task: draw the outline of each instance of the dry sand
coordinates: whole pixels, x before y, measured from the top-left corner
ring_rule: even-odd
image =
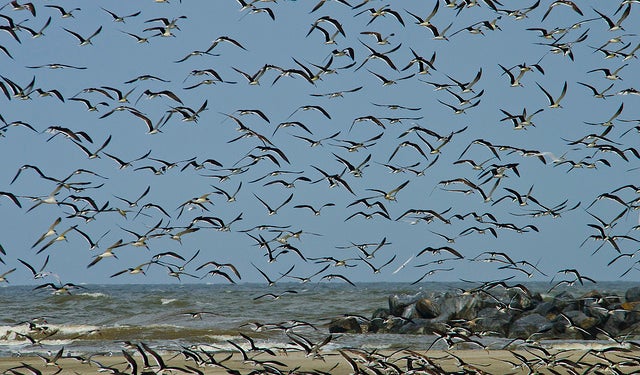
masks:
[[[404,371],[408,370],[406,356],[423,355],[445,371],[457,371],[465,368],[476,373],[507,374],[530,374],[528,368],[515,366],[523,363],[516,357],[520,355],[532,362],[532,369],[542,374],[565,374],[572,373],[569,368],[574,369],[579,373],[593,373],[596,369],[605,373],[610,373],[604,366],[611,362],[624,363],[617,368],[625,374],[640,369],[637,362],[633,368],[628,358],[640,358],[640,351],[618,352],[610,352],[604,351],[587,353],[586,348],[568,350],[560,349],[550,349],[551,358],[555,358],[555,362],[546,364],[535,356],[550,358],[539,350],[518,350],[513,352],[506,350],[464,350],[417,352],[402,351],[398,352],[381,351],[376,353],[378,360],[367,363],[362,357],[362,351],[354,350],[346,350],[342,352],[357,360],[357,366],[366,373],[375,374],[373,370],[366,369],[374,362],[378,363],[378,372],[394,374],[398,371],[385,372],[379,363],[387,361]],[[299,374],[320,373],[337,375],[354,373],[352,367],[339,351],[322,352],[322,358],[310,358],[301,352],[281,353],[275,356],[261,353],[253,357],[259,361],[274,360],[286,364],[286,368],[276,364],[272,366],[287,374]],[[66,354],[56,362],[62,369],[61,374],[90,374],[103,373],[107,370],[100,370],[100,365],[115,368],[127,374],[131,373],[122,354],[112,356],[92,357],[93,363],[82,363],[79,359],[65,358]],[[37,374],[25,367],[19,368],[25,364],[31,366],[45,375],[55,374],[59,367],[51,365],[46,367],[45,361],[37,357],[0,358],[0,370],[5,374]],[[168,366],[191,367],[207,374],[229,374],[226,368],[212,366],[197,367],[193,361],[186,361],[181,354],[177,356],[167,353],[162,353]],[[234,373],[247,374],[264,369],[264,365],[244,362],[240,354],[236,353],[222,364],[228,368],[239,371]],[[136,353],[134,357],[138,367],[137,372],[142,373],[142,358]],[[220,362],[230,354],[218,353],[213,357]],[[603,364],[599,367],[590,368],[589,364]],[[415,366],[427,361],[415,360]],[[464,364],[455,359],[452,354],[461,359]],[[156,371],[155,362],[149,358]],[[438,373],[436,372],[416,372],[420,373]],[[391,356],[388,360],[383,356]],[[171,373],[181,373],[175,370]]]

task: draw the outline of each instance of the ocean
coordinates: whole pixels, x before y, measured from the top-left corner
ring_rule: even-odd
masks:
[[[376,309],[388,307],[388,299],[391,294],[439,293],[470,287],[469,283],[442,283],[433,282],[417,285],[394,283],[362,283],[354,287],[347,284],[324,283],[320,284],[280,283],[270,287],[263,284],[216,285],[193,284],[159,285],[87,285],[73,291],[71,295],[54,295],[46,290],[34,290],[34,286],[8,286],[0,288],[0,357],[20,356],[54,352],[64,345],[66,353],[86,353],[118,354],[126,341],[143,342],[165,350],[174,350],[183,347],[202,347],[210,351],[222,351],[234,349],[228,341],[243,342],[242,334],[252,337],[259,346],[277,349],[291,346],[291,340],[282,329],[269,329],[261,325],[276,324],[293,327],[290,331],[313,340],[321,340],[329,335],[327,324],[334,318],[347,314],[355,314],[370,317]],[[416,350],[426,350],[437,337],[432,335],[365,334],[333,334],[330,342],[323,349],[327,350],[351,347],[389,349],[410,348]],[[604,282],[596,284],[564,288],[576,296],[594,289],[611,294],[624,295],[625,290],[637,284],[626,282]],[[527,287],[533,292],[545,292],[549,287],[549,283],[527,283]],[[496,337],[484,337],[483,344],[503,345],[510,340]],[[48,327],[45,333],[35,333],[26,322],[39,318],[38,327]],[[283,294],[277,300],[269,296],[258,298],[266,293]],[[37,339],[34,344],[21,335],[29,335]],[[198,316],[193,315],[198,312],[205,312]]]

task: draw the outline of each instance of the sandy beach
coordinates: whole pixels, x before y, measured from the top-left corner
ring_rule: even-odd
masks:
[[[317,357],[310,357],[301,352],[278,353],[274,356],[264,353],[248,353],[250,360],[245,361],[239,353],[216,353],[213,357],[219,364],[197,364],[180,353],[163,352],[162,357],[167,367],[175,367],[165,372],[176,373],[185,372],[211,374],[285,373],[294,374],[355,374],[354,365],[363,373],[443,373],[464,370],[473,373],[508,374],[527,374],[536,371],[543,374],[572,373],[588,373],[616,368],[624,373],[629,373],[640,369],[640,352],[627,349],[613,350],[598,347],[582,348],[566,348],[514,350],[489,350],[414,351],[408,350],[392,351],[365,351],[358,349],[322,352]],[[122,354],[110,356],[92,356],[90,362],[65,354],[53,364],[38,357],[22,357],[0,358],[0,366],[4,374],[39,373],[46,375],[57,373],[61,369],[60,373],[91,374],[104,372],[133,374],[147,371],[160,372],[157,363],[150,357],[151,369],[144,369],[142,357],[136,352],[132,357],[138,367],[133,371]]]

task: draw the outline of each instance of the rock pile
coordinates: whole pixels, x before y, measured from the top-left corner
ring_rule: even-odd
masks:
[[[358,315],[345,315],[335,319],[328,325],[331,333],[377,333],[442,334],[458,327],[477,335],[490,335],[508,338],[531,339],[609,339],[630,334],[640,334],[640,287],[629,288],[623,297],[594,290],[577,297],[567,291],[543,298],[540,293],[531,293],[523,286],[517,285],[507,289],[501,294],[486,288],[480,288],[460,293],[453,292],[435,293],[421,292],[412,295],[402,294],[389,295],[389,307],[377,309],[370,318]]]

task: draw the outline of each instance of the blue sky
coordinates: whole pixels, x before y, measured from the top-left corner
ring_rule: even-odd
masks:
[[[31,93],[28,100],[0,96],[0,113],[7,123],[24,122],[36,129],[10,125],[3,129],[0,190],[18,196],[22,209],[6,198],[0,199],[2,259],[0,273],[18,268],[7,277],[12,284],[58,283],[53,275],[36,281],[18,258],[38,269],[49,255],[46,271],[56,274],[62,283],[176,283],[167,266],[152,264],[144,275],[111,275],[150,261],[155,254],[172,251],[189,260],[199,249],[198,256],[186,267],[181,282],[229,282],[219,275],[202,276],[213,267],[195,268],[210,261],[235,264],[241,280],[224,268],[236,282],[265,282],[252,263],[274,279],[294,266],[290,276],[308,277],[328,264],[332,265],[311,281],[330,282],[321,277],[337,273],[353,281],[432,281],[528,279],[525,273],[485,253],[506,253],[514,262],[528,261],[545,274],[519,263],[536,280],[573,280],[573,276],[559,271],[572,268],[595,280],[615,280],[627,270],[624,280],[638,280],[634,256],[623,257],[608,265],[616,256],[638,251],[638,212],[630,208],[639,195],[628,188],[615,193],[627,206],[606,198],[591,204],[598,196],[637,181],[639,160],[628,150],[623,157],[583,144],[568,144],[590,134],[602,134],[608,127],[584,124],[605,122],[624,105],[604,139],[596,142],[624,150],[638,145],[638,95],[620,95],[638,83],[637,58],[606,58],[597,49],[616,36],[623,40],[603,48],[629,54],[640,41],[633,31],[639,20],[634,6],[622,25],[625,30],[612,30],[593,8],[617,21],[625,8],[614,15],[619,4],[597,2],[579,3],[583,17],[567,6],[557,6],[541,21],[551,2],[544,1],[520,21],[483,3],[457,11],[442,4],[431,21],[440,31],[451,23],[449,40],[434,40],[430,29],[417,25],[409,12],[425,18],[437,2],[407,1],[387,6],[401,16],[404,26],[391,14],[373,19],[368,8],[379,9],[388,3],[374,0],[355,10],[337,1],[328,1],[313,13],[314,1],[255,2],[253,10],[241,11],[237,1],[186,1],[103,2],[99,5],[70,1],[64,4],[66,11],[78,7],[68,19],[48,3],[35,3],[36,15],[7,6],[0,11],[16,24],[38,30],[52,17],[42,37],[34,38],[25,30],[16,31],[20,44],[7,32],[0,33],[0,42],[14,59],[1,53],[3,83],[11,93],[8,80],[24,87],[35,77],[34,88],[59,91],[66,101]],[[105,210],[89,221],[71,215],[70,205],[42,204],[29,211],[36,202],[29,197],[46,197],[55,190],[58,182],[80,168],[94,172],[74,175],[69,179],[80,191],[61,188],[54,197],[83,209],[90,205],[71,196],[89,197]],[[253,75],[267,64],[286,69],[302,69],[293,58],[315,73],[331,59],[333,49],[353,48],[356,57],[333,56],[334,74],[324,74],[312,84],[297,75],[278,77],[278,69],[268,69],[253,86],[237,70]],[[302,232],[301,237],[286,240],[308,258],[347,259],[347,268],[302,258],[289,249],[271,262],[253,238],[263,237],[277,255],[285,231]],[[453,85],[449,90],[467,99],[483,92],[478,105],[458,114],[440,102],[459,106],[457,97],[428,83],[450,84],[471,82],[481,69],[482,75],[470,94]],[[525,207],[506,199],[493,203],[513,190],[525,195],[532,186],[531,196],[543,206],[578,207],[557,217],[528,215],[544,208],[530,200]],[[345,172],[342,177],[355,194],[340,186],[331,188],[317,168],[339,176],[345,168],[338,156],[356,166],[371,155],[361,178]],[[53,236],[31,247],[59,216],[58,233],[75,226],[95,241],[105,234],[93,250],[76,230],[37,254]],[[488,203],[477,190],[460,183],[445,186],[442,181],[467,178],[488,193],[497,179],[491,177],[491,165],[518,165],[500,180]],[[70,139],[45,132],[53,126],[84,132],[93,140],[80,143],[93,152],[111,137],[106,147],[92,160]],[[415,125],[444,136],[465,128],[433,155],[416,131],[400,136]],[[570,43],[573,57],[551,53],[551,40],[528,28],[570,28],[557,43]],[[336,34],[336,44],[325,44],[323,33],[310,27],[325,15],[341,23],[346,35]],[[521,87],[512,87],[499,65],[518,71],[517,64],[537,64],[545,70],[524,73]],[[369,260],[375,268],[393,260],[378,273],[359,258],[365,255],[349,245],[381,242],[388,242]],[[625,212],[605,234],[616,237],[617,246],[588,238],[600,234],[590,213],[607,222]],[[546,163],[511,149],[499,150],[498,160],[487,147],[471,143],[476,140],[547,154]],[[519,115],[525,107],[529,115],[543,108],[523,130],[516,130],[501,111]],[[382,202],[391,219],[350,215],[380,211],[353,202],[362,198]],[[417,64],[401,71],[413,57],[412,50],[427,59],[436,56],[431,74],[418,74]],[[197,216],[212,216],[228,222],[242,214],[229,231],[219,231],[202,221],[191,224]],[[177,19],[173,37],[161,37],[143,29],[164,26],[155,18]],[[131,93],[127,104],[86,89],[105,86]],[[421,220],[418,214],[395,220],[410,208],[439,212],[449,222]],[[572,161],[605,159],[592,169],[553,164],[551,154]],[[213,68],[223,81],[188,89],[205,78],[189,72]],[[133,246],[134,234],[151,230],[158,222],[169,231],[152,230],[147,248]],[[198,108],[207,101],[196,122],[183,121],[176,107]],[[177,62],[193,51],[206,51],[221,35],[235,40],[245,48],[221,41],[208,53]],[[500,28],[473,35],[466,27],[494,19]],[[267,145],[255,137],[244,137],[228,114],[236,117],[245,126],[269,140]],[[131,110],[157,123],[172,113],[158,134],[148,134],[144,121]],[[556,99],[567,81],[567,92],[559,108],[548,108],[549,102],[537,83]],[[113,249],[118,258],[106,258],[88,268],[93,259],[119,240],[125,245]],[[198,162],[213,158],[224,167],[182,168],[193,157]],[[207,210],[188,204],[180,215],[180,205],[210,192]],[[453,260],[449,252],[418,254],[424,249],[445,246],[455,249],[464,258]],[[470,212],[493,214],[497,224],[459,217]],[[368,147],[351,153],[344,146],[383,134]],[[143,91],[171,90],[183,104],[166,97],[148,98]],[[484,162],[486,177],[466,164],[453,164],[461,158]],[[178,164],[159,176],[144,168],[163,166],[152,158]],[[301,175],[316,183],[298,180],[293,188],[266,183],[280,178],[289,181]],[[105,152],[128,162],[150,152],[149,156],[122,170]],[[224,180],[215,177],[252,162],[250,154],[263,159]],[[578,81],[601,90],[613,84],[606,99],[597,98]],[[93,113],[72,97],[107,103]],[[409,171],[393,173],[384,164],[425,169],[423,176]],[[373,190],[389,191],[409,181],[392,202]],[[372,52],[364,45],[387,55],[398,71],[380,59],[366,59]],[[293,194],[292,200],[270,216],[258,197],[274,208]],[[340,134],[313,148],[298,136],[318,139]],[[607,80],[601,68],[618,69],[622,80]],[[101,30],[86,47],[65,28],[85,37]],[[235,202],[227,202],[216,188],[232,193],[242,184]],[[295,205],[327,205],[318,216]],[[512,10],[529,5],[506,0],[498,8]],[[378,32],[390,42],[379,46],[366,31]],[[27,168],[11,183],[24,164],[37,166],[50,180]],[[261,225],[284,226],[286,231],[249,230]],[[411,147],[402,147],[388,160],[403,140],[419,146],[426,157]],[[536,227],[520,234],[499,224]],[[182,235],[181,243],[169,237],[187,227],[199,230]],[[169,82],[144,80],[124,83],[142,75],[153,75]],[[105,9],[120,15],[140,14],[116,23]],[[316,23],[332,36],[337,29],[327,21]],[[321,106],[332,118],[312,110],[296,110],[305,106]],[[381,119],[384,128],[371,121],[353,121],[366,115]],[[276,170],[302,172],[260,179]],[[160,205],[170,217],[151,207],[136,214],[144,204]],[[86,68],[49,69],[46,65],[54,63]],[[436,136],[420,133],[434,147],[441,145]],[[133,108],[100,118],[121,104]],[[149,188],[135,208],[116,197],[133,201]],[[271,122],[242,111],[259,109]],[[150,38],[148,43],[139,43],[126,32]],[[302,123],[312,134],[299,126],[278,127],[293,120]],[[174,270],[184,261],[162,258]],[[384,87],[376,74],[398,82]],[[331,99],[324,94],[359,89]],[[420,110],[394,109],[374,104],[403,106]],[[277,153],[256,147],[276,147],[290,162]],[[258,10],[269,7],[276,18]],[[116,209],[131,210],[124,218]],[[586,31],[587,39],[574,43]]]

